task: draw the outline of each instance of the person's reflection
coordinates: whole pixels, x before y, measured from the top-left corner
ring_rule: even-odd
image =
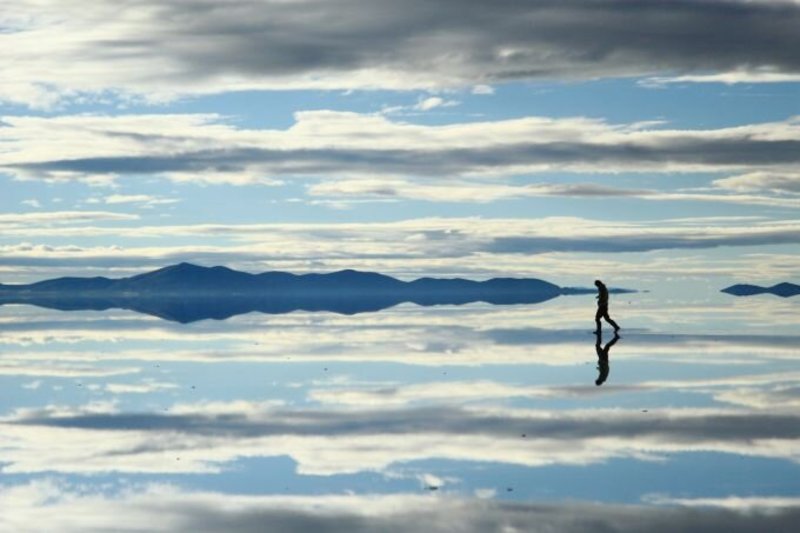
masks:
[[[621,337],[615,332],[613,339],[606,344],[604,348],[602,345],[602,333],[598,332],[596,339],[596,351],[598,358],[598,364],[597,368],[599,372],[598,378],[594,381],[597,386],[602,385],[607,379],[609,372],[609,353],[610,349]]]

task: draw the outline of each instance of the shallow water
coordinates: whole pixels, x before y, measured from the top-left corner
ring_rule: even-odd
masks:
[[[271,525],[278,530],[401,529],[424,516],[429,530],[463,527],[478,530],[552,525],[566,531],[565,514],[626,526],[632,513],[669,526],[686,509],[708,509],[706,527],[723,527],[743,509],[792,510],[800,497],[800,432],[799,299],[736,298],[705,289],[684,294],[666,289],[612,297],[611,315],[622,325],[621,337],[608,351],[608,375],[601,387],[595,384],[599,372],[592,296],[566,296],[537,305],[420,307],[406,304],[379,312],[347,316],[328,313],[250,314],[183,325],[125,311],[61,312],[20,305],[0,307],[0,446],[2,529],[25,523],[26,514],[47,511],[69,526],[104,529],[119,526],[120,515],[135,529],[215,529]],[[600,348],[613,338],[607,330]]]

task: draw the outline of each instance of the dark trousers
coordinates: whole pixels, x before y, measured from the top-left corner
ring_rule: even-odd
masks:
[[[617,323],[610,317],[608,313],[608,309],[607,304],[603,306],[598,306],[595,318],[596,326],[598,333],[601,329],[601,325],[600,321],[602,317],[616,330],[620,329]]]

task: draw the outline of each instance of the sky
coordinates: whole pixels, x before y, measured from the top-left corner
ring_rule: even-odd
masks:
[[[800,171],[800,2],[785,0],[682,0],[639,2],[630,0],[529,1],[249,0],[117,1],[23,0],[0,8],[0,281],[18,284],[61,275],[125,276],[181,261],[247,270],[330,271],[347,268],[381,271],[407,280],[422,276],[532,276],[575,286],[600,275],[631,287],[664,280],[715,278],[715,286],[735,281],[774,283],[798,278]]]
[[[798,298],[735,298],[719,291],[732,283],[800,282],[800,0],[21,0],[0,3],[0,283],[24,283],[66,275],[124,277],[183,261],[250,271],[328,272],[348,268],[377,271],[408,280],[425,276],[536,277],[564,286],[591,287],[593,279],[637,291],[612,295],[612,314],[624,328],[607,361],[611,372],[598,388],[600,337],[593,337],[594,294],[559,297],[536,305],[402,306],[351,316],[320,312],[262,313],[182,324],[120,309],[66,312],[20,305],[0,305],[0,530],[79,531],[119,529],[209,531],[529,531],[794,531],[800,514],[800,373],[797,368]]]

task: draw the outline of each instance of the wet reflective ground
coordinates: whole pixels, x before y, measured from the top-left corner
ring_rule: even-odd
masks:
[[[792,531],[800,512],[800,299],[736,298],[708,289],[680,297],[668,289],[612,296],[611,314],[623,327],[617,342],[608,330],[598,342],[593,333],[594,296],[569,296],[534,305],[493,306],[486,304],[422,308],[411,304],[353,316],[329,313],[245,314],[223,321],[208,320],[183,325],[125,311],[59,312],[24,306],[0,306],[0,530],[12,531],[35,522],[44,530],[216,530],[251,531],[534,530],[583,531],[602,526],[621,531],[748,530]]]

